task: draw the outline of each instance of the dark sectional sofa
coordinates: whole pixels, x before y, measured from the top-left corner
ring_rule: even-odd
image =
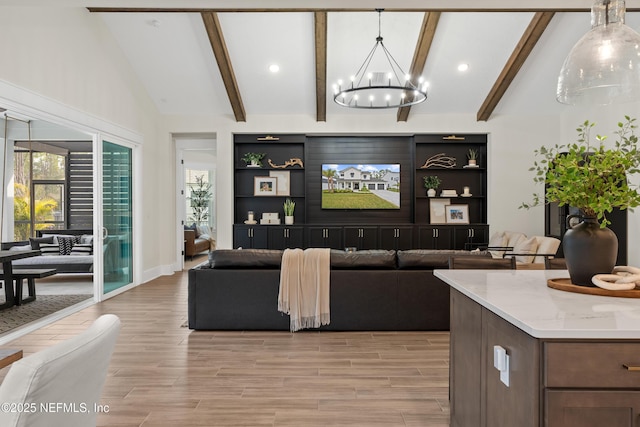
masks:
[[[351,331],[441,330],[449,329],[449,286],[433,275],[433,269],[447,268],[450,256],[491,256],[486,252],[422,250],[394,251],[377,250],[350,252],[332,250],[330,280],[330,324],[323,326],[318,330]],[[289,330],[289,316],[278,312],[277,307],[282,250],[243,249],[239,250],[217,250],[210,253],[209,260],[189,270],[188,275],[188,312],[189,328],[197,330]]]

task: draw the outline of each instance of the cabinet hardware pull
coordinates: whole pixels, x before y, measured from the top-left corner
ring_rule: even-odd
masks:
[[[629,371],[640,371],[640,366],[635,366],[627,364],[623,364],[623,367]]]

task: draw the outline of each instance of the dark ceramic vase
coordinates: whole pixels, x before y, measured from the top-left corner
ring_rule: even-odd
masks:
[[[572,215],[567,218],[567,230],[563,238],[563,249],[568,271],[573,284],[583,286],[593,286],[591,278],[597,274],[610,274],[615,266],[618,248],[618,239],[614,232],[607,228],[601,228],[596,218],[590,217],[583,217],[581,222],[577,225],[572,227],[569,221],[576,215]]]

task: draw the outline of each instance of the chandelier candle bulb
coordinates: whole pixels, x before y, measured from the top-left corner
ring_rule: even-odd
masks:
[[[352,108],[377,109],[406,107],[426,101],[427,96],[426,87],[423,83],[424,78],[420,76],[420,83],[414,84],[411,80],[410,74],[404,72],[398,63],[385,46],[381,34],[381,13],[384,9],[376,9],[379,15],[379,32],[374,46],[367,56],[355,75],[351,79],[352,83],[350,89],[342,90],[340,84],[340,91],[334,95],[334,102],[342,106]],[[376,64],[381,61],[373,60],[376,53],[389,64],[390,71],[368,70],[370,64]],[[361,104],[357,102],[359,93],[367,96],[370,102]],[[397,95],[386,97],[389,92],[401,95],[396,99]],[[402,75],[406,80],[402,82]],[[377,93],[382,96],[373,96]],[[406,96],[407,92],[411,96]],[[382,49],[381,53],[378,48]]]

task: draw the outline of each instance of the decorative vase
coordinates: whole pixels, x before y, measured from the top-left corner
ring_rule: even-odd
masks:
[[[434,189],[428,189],[427,192],[427,196],[430,197],[435,197],[436,195],[436,190]]]
[[[602,228],[595,217],[582,217],[582,222],[572,227],[571,220],[578,215],[569,215],[566,220],[567,230],[563,238],[563,249],[568,271],[573,284],[583,286],[593,286],[592,277],[597,274],[610,274],[615,266],[618,248],[618,239],[614,232],[607,228]]]
[[[294,222],[294,216],[289,216],[285,215],[285,224],[288,225],[292,225]]]

